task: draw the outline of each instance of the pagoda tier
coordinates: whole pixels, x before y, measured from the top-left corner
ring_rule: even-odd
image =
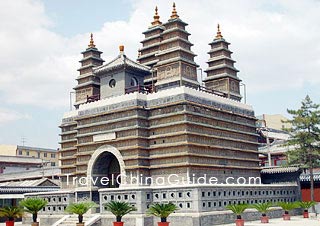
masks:
[[[81,66],[78,70],[80,74],[77,78],[78,84],[74,89],[76,92],[76,100],[74,106],[78,109],[80,104],[86,103],[89,97],[93,97],[94,96],[98,97],[100,93],[100,79],[93,74],[93,68],[102,65],[104,61],[101,57],[102,52],[95,47],[93,39],[93,35],[91,33],[91,39],[87,49],[82,52],[83,58],[80,60]]]
[[[154,20],[151,24],[147,31],[143,32],[144,36],[145,34],[145,39],[141,42],[143,45],[143,47],[139,49],[139,55],[137,61],[142,64],[146,66],[152,67],[156,64],[158,60],[155,54],[158,52],[160,43],[162,39],[162,33],[164,29],[160,20],[159,21],[160,17],[158,14],[158,9],[156,6],[155,11]]]
[[[207,77],[204,81],[206,88],[219,91],[223,93],[227,97],[234,100],[241,101],[242,96],[240,94],[240,85],[241,79],[238,78],[237,74],[239,71],[234,66],[235,61],[231,57],[232,52],[230,51],[228,47],[230,44],[225,40],[221,34],[219,24],[218,27],[218,31],[216,36],[213,42],[209,43],[211,50],[207,53],[211,56],[208,61],[208,68],[204,71],[207,73]]]
[[[185,29],[187,23],[183,22],[178,16],[174,5],[171,17],[168,22],[155,25],[151,27],[145,32],[145,38],[142,42],[143,46],[140,50],[141,54],[138,59],[141,64],[152,67],[153,74],[145,80],[145,84],[153,83],[158,90],[175,86],[183,86],[181,85],[198,88],[199,84],[197,81],[197,69],[198,66],[194,61],[195,54],[191,50],[192,43],[188,39],[189,34]]]
[[[159,59],[155,56],[159,49],[160,43],[162,38],[161,35],[164,29],[163,27],[159,25],[159,26],[149,28],[147,31],[143,32],[144,36],[145,34],[145,39],[141,42],[144,46],[138,50],[140,54],[137,60],[140,63],[150,67],[154,66],[157,62],[158,60]]]
[[[156,85],[157,89],[162,89],[171,87],[176,86],[187,86],[197,88],[199,87],[199,83],[197,81],[197,69],[198,65],[194,61],[195,54],[191,50],[192,43],[188,39],[189,33],[184,29],[188,24],[182,21],[179,17],[173,4],[173,9],[171,17],[167,22],[162,25],[166,28],[165,29],[162,34],[163,38],[161,42],[159,51],[157,55],[159,59],[157,63],[154,67],[157,72],[157,81]]]

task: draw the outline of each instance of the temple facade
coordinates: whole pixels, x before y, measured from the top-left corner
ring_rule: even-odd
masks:
[[[93,42],[92,36],[88,47],[83,53],[82,65],[80,69],[80,77],[90,78],[90,82],[84,83],[78,76],[75,110],[66,114],[61,125],[62,131],[61,152],[62,174],[80,177],[88,175],[89,170],[94,176],[126,173],[127,178],[131,175],[141,175],[155,179],[158,175],[167,177],[172,174],[178,174],[182,183],[191,175],[197,179],[205,174],[209,177],[214,176],[222,180],[234,175],[245,177],[258,177],[260,172],[257,148],[256,121],[252,107],[240,102],[239,81],[228,48],[228,43],[223,39],[219,28],[216,36],[211,45],[208,73],[205,83],[206,87],[201,87],[197,79],[197,65],[194,61],[195,54],[190,50],[192,45],[188,40],[189,33],[185,29],[186,23],[180,19],[174,6],[172,14],[167,23],[161,23],[156,9],[154,20],[146,32],[137,62],[128,58],[124,52],[124,46],[120,46],[119,55],[112,61],[102,65],[100,54]],[[113,148],[117,154],[100,155],[101,160],[92,160],[93,153],[103,146]],[[110,166],[100,167],[96,170],[94,164],[103,164],[111,158],[115,160],[110,162]],[[90,92],[83,92],[83,84],[90,86]],[[87,164],[91,160],[96,161],[93,165]],[[224,84],[218,87],[214,83]],[[85,104],[79,105],[82,100]]]
[[[101,57],[101,52],[96,48],[92,36],[88,47],[83,53],[79,77],[77,78],[75,110],[65,113],[61,125],[61,165],[62,191],[58,194],[39,194],[45,196],[59,198],[65,202],[49,202],[49,207],[43,210],[43,214],[48,214],[54,208],[62,213],[68,201],[92,200],[100,204],[101,225],[106,225],[112,220],[102,205],[113,200],[125,201],[137,207],[136,215],[128,219],[128,225],[155,225],[156,219],[143,215],[151,203],[164,202],[174,202],[179,208],[177,215],[170,220],[176,225],[214,225],[215,220],[214,211],[224,210],[226,205],[233,203],[248,203],[290,201],[299,200],[299,193],[295,184],[277,185],[259,185],[260,170],[258,155],[258,146],[254,111],[252,107],[241,102],[240,83],[228,43],[223,37],[219,27],[216,35],[210,43],[207,77],[204,81],[205,86],[201,87],[202,81],[197,80],[197,66],[191,48],[193,44],[188,40],[189,34],[186,30],[187,23],[181,21],[174,4],[172,14],[166,23],[162,23],[157,8],[151,26],[145,31],[137,61],[130,59],[125,53],[124,46],[119,46],[119,55],[106,64]],[[209,178],[215,178],[215,183]]]

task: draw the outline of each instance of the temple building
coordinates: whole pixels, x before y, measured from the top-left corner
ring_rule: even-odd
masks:
[[[228,48],[228,43],[223,39],[219,26],[217,34],[211,45],[208,73],[205,90],[201,89],[197,77],[197,65],[194,61],[195,54],[190,50],[192,45],[188,40],[189,33],[185,29],[186,23],[180,19],[174,6],[172,14],[167,23],[161,23],[156,9],[154,20],[146,32],[137,62],[128,58],[124,52],[124,46],[120,46],[119,55],[111,62],[101,65],[103,61],[100,57],[100,53],[94,45],[92,37],[81,61],[80,76],[84,75],[83,70],[90,68],[90,91],[84,99],[82,90],[76,93],[76,111],[67,114],[61,126],[62,130],[62,173],[84,176],[88,173],[88,163],[97,149],[105,145],[112,147],[122,161],[127,175],[142,175],[155,178],[159,175],[169,175],[177,172],[181,178],[187,178],[187,174],[199,177],[204,174],[226,178],[235,174],[242,176],[259,176],[259,162],[257,148],[257,139],[254,113],[252,107],[241,103],[241,97],[239,91],[239,81]],[[121,173],[121,166],[111,161],[112,169],[106,168],[104,173]],[[114,154],[102,154],[96,164],[102,164],[110,158],[119,161]],[[228,83],[218,87],[211,85],[216,82],[221,83]],[[94,175],[104,175],[98,166],[99,172],[93,171]],[[99,86],[95,89],[92,81],[99,81]],[[83,85],[82,81],[77,79],[78,83],[75,89]],[[214,91],[222,92],[223,96],[213,95]],[[78,100],[86,101],[86,104],[80,105]]]
[[[119,55],[105,64],[91,34],[90,44],[82,54],[80,74],[77,80],[75,110],[65,113],[61,125],[61,168],[62,190],[55,194],[41,193],[39,196],[60,198],[63,202],[49,202],[49,208],[43,209],[42,214],[50,214],[54,206],[56,215],[63,211],[69,200],[78,201],[90,199],[98,203],[101,225],[108,225],[112,220],[102,205],[112,200],[126,201],[138,208],[133,217],[129,216],[127,225],[155,225],[156,219],[144,214],[151,203],[164,202],[174,202],[180,209],[170,220],[176,226],[188,225],[201,226],[213,225],[216,220],[215,211],[224,210],[226,205],[233,203],[246,203],[294,201],[300,198],[296,184],[276,185],[265,185],[250,183],[250,179],[260,178],[260,173],[255,113],[251,106],[240,102],[241,98],[239,87],[241,79],[237,75],[228,42],[223,37],[219,27],[216,35],[210,43],[207,77],[204,81],[205,87],[201,87],[202,81],[197,80],[197,64],[194,60],[195,54],[191,51],[192,43],[187,39],[190,35],[186,30],[187,24],[180,18],[174,3],[172,13],[167,22],[162,23],[157,8],[151,25],[145,32],[137,61],[131,59],[126,55],[124,46],[119,46]],[[229,178],[243,178],[241,185],[233,183],[226,185]],[[205,179],[215,177],[218,183],[213,184]],[[107,176],[110,183],[105,184],[100,179]],[[159,178],[164,182],[160,185],[156,183]],[[92,178],[84,183],[81,178]],[[181,221],[181,212],[185,220]],[[168,183],[173,179],[174,184]]]

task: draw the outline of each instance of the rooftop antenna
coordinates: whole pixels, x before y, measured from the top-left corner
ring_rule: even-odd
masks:
[[[22,146],[25,146],[26,140],[26,138],[24,137],[21,138]]]

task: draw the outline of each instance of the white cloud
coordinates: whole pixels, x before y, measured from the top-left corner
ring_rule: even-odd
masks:
[[[0,109],[0,125],[6,124],[11,122],[14,121],[25,119],[30,119],[30,116],[27,114],[23,114],[9,109],[1,108]]]
[[[206,0],[195,1],[191,0],[177,0],[177,9],[181,19],[190,24],[187,29],[191,34],[190,39],[194,44],[193,50],[198,56],[195,61],[205,70],[208,57],[209,43],[215,35],[217,22],[221,24],[223,34],[227,41],[231,42],[230,49],[235,52],[233,58],[237,61],[236,66],[240,71],[239,75],[247,85],[248,91],[252,93],[286,89],[297,89],[307,83],[320,84],[320,78],[317,74],[320,69],[319,50],[320,30],[320,3],[316,1],[302,1],[298,0],[286,1],[252,1],[246,0],[242,1]],[[78,61],[81,57],[80,52],[85,49],[88,42],[88,34],[80,34],[74,37],[66,38],[49,30],[53,22],[46,16],[43,4],[37,0],[20,1],[1,1],[0,6],[0,18],[2,22],[0,26],[0,96],[5,101],[21,104],[40,105],[50,107],[68,106],[69,94],[75,84],[75,79],[78,74],[76,70],[80,65]],[[137,0],[132,2],[133,10],[128,21],[111,21],[105,22],[102,28],[94,32],[97,47],[104,52],[103,57],[107,61],[118,55],[118,44],[124,44],[126,54],[131,58],[135,59],[143,37],[141,33],[147,29],[152,19],[155,5],[158,5],[162,23],[169,18],[171,11],[171,3],[166,1],[157,1]]]

